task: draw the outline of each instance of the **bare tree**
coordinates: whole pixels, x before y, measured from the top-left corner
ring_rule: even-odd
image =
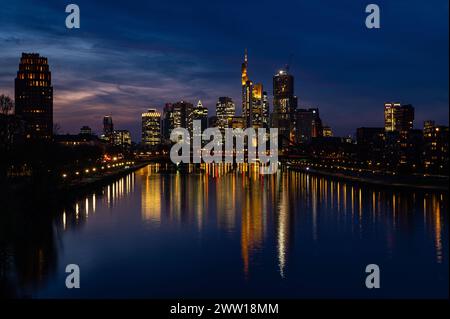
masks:
[[[0,148],[4,151],[8,151],[13,143],[13,138],[18,128],[19,123],[16,117],[10,114],[14,107],[14,103],[10,97],[2,94],[0,97]]]
[[[7,117],[12,110],[14,106],[14,103],[10,97],[3,94],[1,95],[0,96],[0,108],[1,114],[6,115]]]

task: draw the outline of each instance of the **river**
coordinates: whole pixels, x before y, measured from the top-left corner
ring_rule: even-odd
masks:
[[[245,165],[235,169],[222,165],[208,165],[203,170],[189,169],[179,171],[157,164],[151,164],[105,186],[58,205],[23,203],[19,213],[16,205],[0,216],[0,285],[2,293],[8,297],[61,298],[447,298],[449,274],[448,253],[448,193],[390,189],[346,182],[283,169],[272,175],[259,175],[256,169]],[[76,263],[80,269],[80,289],[67,289],[65,266]],[[380,289],[366,289],[367,264],[377,264],[380,269]]]

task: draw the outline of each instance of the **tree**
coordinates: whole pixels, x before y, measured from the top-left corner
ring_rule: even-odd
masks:
[[[14,103],[10,97],[3,94],[1,95],[0,96],[0,110],[2,115],[8,116],[14,106]]]
[[[20,124],[20,122],[18,118],[12,114],[10,114],[14,107],[14,103],[12,99],[8,96],[2,94],[0,97],[0,148],[7,150],[10,148],[13,142],[14,136],[18,131]]]
[[[0,152],[2,155],[0,159],[0,181],[5,177],[6,171],[10,161],[10,152],[12,141],[14,121],[11,117],[10,113],[14,106],[13,102],[11,98],[7,96],[2,94],[0,97]]]

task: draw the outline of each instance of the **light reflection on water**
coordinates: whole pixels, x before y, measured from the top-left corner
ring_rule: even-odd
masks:
[[[292,171],[283,170],[273,175],[259,175],[257,167],[242,165],[235,169],[230,165],[203,165],[200,170],[191,166],[178,171],[159,164],[153,164],[124,177],[63,207],[55,216],[54,229],[58,243],[55,248],[52,269],[44,274],[36,270],[37,277],[12,284],[19,292],[39,297],[236,297],[371,297],[363,287],[364,274],[356,273],[370,263],[379,263],[388,270],[384,282],[391,281],[378,296],[399,297],[445,297],[448,293],[448,194],[389,190],[358,185]],[[78,262],[92,280],[84,284],[92,289],[70,293],[64,287],[64,264]],[[43,269],[48,262],[45,249],[38,247],[38,268]],[[113,278],[116,290],[101,287],[103,283]],[[103,279],[95,279],[98,273],[104,271],[104,264],[109,267]],[[7,277],[22,277],[20,269],[15,269]],[[127,261],[116,265],[112,262],[118,258]],[[417,276],[421,278],[415,285],[408,286]],[[138,278],[143,282],[141,286],[134,284]],[[32,257],[26,256],[31,264],[35,262]],[[13,258],[21,252],[13,251]],[[396,279],[400,271],[403,279]],[[338,290],[345,283],[345,291]],[[41,284],[29,285],[27,281]],[[178,273],[174,273],[174,262]]]

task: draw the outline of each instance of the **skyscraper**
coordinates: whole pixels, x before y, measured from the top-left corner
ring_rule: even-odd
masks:
[[[51,84],[51,73],[49,69],[48,61],[46,57],[42,57],[36,53],[22,53],[15,83],[15,112],[24,122],[24,133],[25,139],[51,140],[53,133],[53,88]]]
[[[267,128],[270,127],[270,114],[269,105],[268,96],[266,91],[263,91],[262,104],[263,102],[262,119],[263,127]]]
[[[425,121],[424,124],[423,133],[424,147],[423,151],[424,157],[424,166],[425,170],[430,172],[443,174],[448,173],[449,157],[449,127],[436,125],[434,121]]]
[[[113,123],[112,118],[111,116],[104,116],[103,121],[103,132],[105,135],[109,135],[114,131],[114,127]]]
[[[173,128],[178,128],[180,127],[188,129],[191,134],[192,132],[192,127],[193,121],[192,123],[193,115],[193,104],[183,101],[179,101],[181,102],[177,102],[172,105],[173,109],[172,112],[174,113],[172,114],[173,120]]]
[[[411,105],[402,105],[399,103],[385,103],[384,108],[385,130],[387,132],[397,132],[408,131],[413,128],[414,114],[414,107]]]
[[[260,83],[258,83],[253,85],[252,90],[252,98],[251,109],[252,107],[251,113],[250,126],[254,128],[262,128],[263,126],[264,107],[263,92],[263,85]]]
[[[114,131],[114,127],[112,117],[110,116],[104,116],[103,121],[103,130],[102,139],[107,142],[112,143],[112,135]]]
[[[286,148],[293,139],[293,126],[294,112],[297,107],[297,98],[294,94],[294,77],[285,70],[280,70],[273,78],[273,95],[274,93],[273,103],[274,111],[273,109],[272,127],[278,128],[279,132],[279,146],[282,148]]]
[[[224,129],[228,127],[231,127],[231,123],[232,119],[235,115],[235,105],[231,98],[229,97],[219,97],[218,101],[216,104],[216,108],[217,124],[223,135]]]
[[[247,50],[245,50],[244,62],[242,63],[241,72],[242,98],[242,116],[246,127],[258,128],[267,127],[269,122],[268,117],[269,115],[267,93],[263,91],[263,85],[260,83],[254,83],[249,79],[248,72],[248,57]]]
[[[208,126],[208,110],[207,108],[203,106],[202,102],[199,100],[196,107],[194,108],[193,109],[193,120],[197,120],[201,121],[201,131],[203,132]]]
[[[131,138],[131,133],[127,130],[115,130],[112,134],[111,136],[113,145],[121,147],[124,149],[128,149],[130,148],[132,143]]]
[[[171,131],[173,128],[173,105],[170,103],[166,103],[163,110],[162,121],[162,138],[166,141],[170,140],[170,135]]]
[[[248,55],[247,50],[245,50],[244,61],[241,67],[241,73],[242,95],[242,116],[244,119],[246,127],[250,127],[251,125],[252,107],[253,85],[252,81],[248,78]]]
[[[142,113],[142,144],[145,146],[158,146],[161,142],[161,115],[155,108],[147,110],[149,111]]]

